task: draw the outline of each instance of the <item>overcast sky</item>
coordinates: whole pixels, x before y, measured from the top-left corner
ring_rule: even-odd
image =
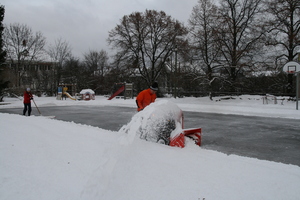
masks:
[[[5,6],[4,24],[8,25],[14,23],[25,24],[31,28],[34,32],[41,31],[47,40],[47,45],[53,44],[56,39],[61,38],[69,43],[72,48],[73,56],[81,58],[83,53],[88,53],[90,49],[99,51],[103,49],[109,52],[109,47],[106,41],[108,37],[108,32],[118,25],[120,20],[124,15],[128,15],[134,12],[144,12],[146,9],[151,10],[163,11],[167,14],[178,20],[186,25],[191,13],[193,7],[197,4],[198,0],[1,0],[0,4]]]

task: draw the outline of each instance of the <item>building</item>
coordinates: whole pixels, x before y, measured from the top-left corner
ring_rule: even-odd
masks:
[[[18,94],[23,92],[25,88],[30,87],[35,94],[40,94],[44,93],[50,95],[55,94],[57,87],[57,63],[53,62],[35,61],[22,61],[22,63],[17,61],[7,61],[4,69],[3,78],[4,81],[9,80],[9,90]]]

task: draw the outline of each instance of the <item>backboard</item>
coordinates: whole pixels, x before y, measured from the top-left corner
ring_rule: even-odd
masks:
[[[294,61],[291,61],[289,62],[284,65],[282,70],[287,73],[292,74],[293,74],[300,71],[300,64]]]

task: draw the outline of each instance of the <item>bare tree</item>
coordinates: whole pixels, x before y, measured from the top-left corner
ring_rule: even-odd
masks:
[[[180,45],[178,36],[183,36],[187,34],[186,28],[178,21],[173,19],[164,12],[162,11],[159,12],[154,10],[146,10],[144,13],[136,12],[122,18],[121,23],[114,28],[109,34],[108,43],[117,49],[116,59],[121,63],[122,61],[128,66],[137,69],[142,77],[147,83],[149,85],[159,77],[162,70],[165,66],[165,64],[169,56],[174,52],[176,45]]]
[[[219,7],[218,20],[218,28],[216,31],[218,37],[218,41],[221,46],[222,55],[224,59],[224,70],[229,76],[229,81],[234,84],[235,83],[239,73],[252,67],[254,60],[255,56],[259,54],[260,47],[262,38],[265,32],[259,22],[261,20],[259,14],[261,15],[260,7],[261,3],[261,0],[222,0]]]
[[[64,40],[61,38],[55,40],[54,45],[49,45],[47,52],[50,57],[53,61],[58,63],[59,66],[63,66],[64,62],[66,62],[66,60],[72,56],[72,49],[68,42]]]
[[[24,68],[27,62],[28,63],[42,59],[45,53],[44,48],[46,40],[41,32],[32,33],[34,32],[26,25],[22,25],[17,23],[5,27],[4,33],[3,38],[4,36],[4,45],[7,52],[7,58],[11,63],[14,69],[15,77],[17,77],[14,83],[14,86],[19,87],[21,86],[21,81],[25,72]]]
[[[106,80],[106,75],[108,74],[109,70],[109,66],[108,62],[109,58],[107,52],[103,50],[99,51],[101,52],[95,51],[90,51],[86,54],[84,54],[84,62],[88,72],[90,74],[89,83],[89,87],[93,89],[97,94],[103,93],[104,89],[112,87],[108,84]]]
[[[283,66],[286,62],[296,60],[297,53],[300,48],[300,0],[266,0],[267,9],[266,10],[270,15],[270,19],[267,24],[269,27],[268,35],[268,39],[266,43],[268,46],[272,46],[279,49],[281,53],[276,56],[276,63],[279,69]],[[293,90],[293,75],[288,73],[288,82],[286,86],[286,92],[290,94]]]
[[[219,66],[218,62],[220,58],[220,45],[218,45],[216,37],[215,38],[216,22],[217,6],[210,0],[199,0],[197,5],[193,8],[191,16],[189,20],[190,33],[192,41],[192,45],[194,49],[193,63],[196,63],[197,66],[201,68],[199,71],[205,72],[206,78],[203,79],[209,86],[210,93],[212,90],[212,84],[216,77],[213,76],[213,70]],[[199,78],[199,74],[196,74],[196,77]]]
[[[13,61],[16,60],[36,60],[34,61],[39,60],[44,57],[45,50],[44,52],[44,47],[46,43],[46,39],[41,32],[39,32],[33,33],[32,29],[26,25],[23,25],[16,23],[5,27],[4,34],[4,38],[5,46],[7,53],[7,58]]]
[[[95,75],[103,77],[107,72],[109,70],[108,59],[109,59],[108,56],[107,52],[103,50],[99,51],[101,52],[93,51],[89,51],[89,53],[85,54],[84,55],[84,61],[89,71]]]
[[[79,58],[71,57],[69,58],[68,58],[64,64],[62,72],[62,79],[63,83],[73,84],[77,86],[75,87],[78,89],[82,89],[89,88],[90,82],[89,84],[90,76],[90,75],[85,66],[83,62],[81,62]]]
[[[300,48],[300,0],[267,0],[266,3],[267,7],[266,11],[271,15],[268,24],[269,28],[268,35],[269,37],[266,45],[270,45],[280,47],[284,53],[277,55],[277,59],[284,58],[285,62],[295,60],[297,52]]]
[[[56,68],[54,76],[54,84],[53,88],[57,87],[58,86],[60,82],[62,77],[62,73],[63,67],[66,61],[72,57],[72,51],[71,47],[68,42],[64,40],[61,38],[55,40],[54,45],[49,45],[47,52],[48,54],[52,60],[52,61],[56,63]]]

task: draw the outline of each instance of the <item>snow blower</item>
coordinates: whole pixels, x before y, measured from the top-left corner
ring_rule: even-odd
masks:
[[[120,129],[122,132],[139,135],[140,138],[144,140],[182,148],[185,147],[186,137],[188,137],[194,140],[196,144],[200,146],[201,144],[202,129],[198,128],[184,129],[183,116],[183,112],[177,105],[172,102],[166,100],[162,100],[151,104],[141,111],[134,115],[130,123],[124,126]]]

